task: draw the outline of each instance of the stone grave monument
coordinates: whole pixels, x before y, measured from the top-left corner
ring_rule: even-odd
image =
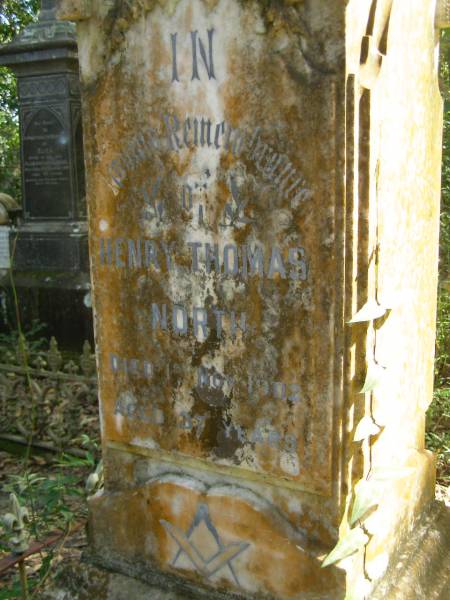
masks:
[[[90,560],[98,565],[161,586],[185,591],[188,598],[359,599],[373,596],[397,560],[399,549],[434,501],[434,456],[424,449],[425,412],[432,396],[439,211],[442,105],[438,84],[436,2],[429,0],[316,0],[312,1],[154,0],[59,0],[58,17],[77,22],[84,115],[91,260],[100,386],[105,488],[90,499]]]
[[[16,230],[10,232],[11,257],[24,318],[37,317],[48,322],[59,339],[81,336],[89,337],[92,324],[90,313],[82,303],[89,289],[89,273],[82,124],[76,33],[73,23],[57,21],[55,15],[56,0],[42,0],[38,21],[29,25],[10,43],[0,48],[0,65],[9,66],[17,77],[18,84],[23,207],[23,217]],[[8,285],[9,277],[3,282]]]

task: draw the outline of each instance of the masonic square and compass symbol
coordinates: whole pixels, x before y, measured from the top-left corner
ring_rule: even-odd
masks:
[[[178,545],[178,549],[171,563],[174,568],[185,554],[197,570],[208,579],[223,568],[228,568],[236,584],[240,585],[232,563],[234,559],[248,548],[251,544],[237,542],[226,545],[222,542],[216,528],[212,524],[207,505],[201,502],[186,534],[170,523],[162,519],[160,521],[168,533]],[[200,547],[196,538],[196,533],[202,535],[202,540],[206,540]]]

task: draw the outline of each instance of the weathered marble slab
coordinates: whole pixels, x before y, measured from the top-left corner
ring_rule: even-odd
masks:
[[[333,75],[342,49],[336,41],[336,55],[325,71],[290,44],[289,30],[267,36],[267,15],[238,3],[220,2],[212,9],[200,2],[178,4],[174,12],[160,7],[129,22],[114,56],[118,59],[97,82],[95,115],[97,147],[91,189],[91,250],[98,319],[97,334],[100,356],[105,439],[189,457],[271,478],[329,495],[332,481],[333,413],[341,395],[335,368],[342,350],[342,327],[335,329],[342,311],[343,242],[335,223],[342,210],[336,197],[336,87]]]

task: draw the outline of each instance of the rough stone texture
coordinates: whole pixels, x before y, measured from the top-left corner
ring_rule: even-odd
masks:
[[[437,77],[434,1],[415,0],[267,2],[218,0],[109,2],[60,0],[60,16],[77,20],[86,139],[91,253],[105,467],[105,491],[91,499],[90,545],[95,561],[145,579],[164,576],[216,593],[237,593],[247,598],[310,599],[364,598],[392,562],[400,544],[434,494],[434,458],[424,447],[424,412],[431,398],[437,266],[441,108]],[[322,557],[348,532],[351,510],[364,491],[371,498],[370,509],[359,517],[367,537],[366,546],[336,566],[321,570]],[[359,393],[374,371],[385,375],[376,390]],[[350,325],[351,318],[367,303],[371,307],[367,320]],[[372,431],[356,429],[364,416]]]
[[[434,502],[429,511],[425,511],[419,522],[411,535],[407,537],[399,548],[396,556],[396,560],[374,591],[371,600],[415,600],[420,597],[429,600],[448,600],[450,585],[450,571],[448,567],[448,558],[450,554],[450,508],[441,503]]]
[[[430,600],[447,600],[450,583],[450,573],[448,569],[448,556],[450,552],[450,509],[443,504],[435,502],[424,514],[412,533],[398,549],[395,563],[391,565],[386,574],[371,596],[371,600],[415,600],[419,598]],[[192,592],[186,590],[180,594],[145,584],[130,577],[108,572],[88,564],[66,564],[49,589],[41,596],[41,600],[126,600],[130,598],[137,600],[186,600],[193,597]],[[197,599],[205,596],[196,594]],[[179,587],[175,581],[173,585]]]
[[[333,448],[337,442],[333,422],[336,359],[342,351],[342,331],[333,336],[334,324],[342,310],[343,280],[334,281],[341,268],[343,249],[335,230],[335,181],[323,166],[335,163],[335,124],[336,90],[331,73],[338,68],[344,45],[337,37],[334,9],[328,16],[331,26],[318,32],[334,50],[328,77],[312,68],[297,49],[286,45],[289,38],[288,14],[279,14],[279,33],[271,26],[265,40],[267,14],[238,4],[221,2],[212,11],[200,3],[180,4],[173,17],[161,8],[129,14],[123,5],[110,33],[113,56],[127,56],[128,65],[115,65],[95,74],[95,137],[86,142],[108,140],[91,153],[97,165],[91,193],[95,201],[90,210],[100,218],[91,236],[97,310],[127,314],[126,320],[99,321],[97,330],[101,356],[105,436],[110,440],[187,456],[296,483],[313,492],[331,493]],[[191,81],[190,31],[197,28],[199,32],[214,28],[213,49],[215,79],[208,80],[203,64],[198,65],[200,80]],[[127,242],[149,239],[149,257],[142,245],[142,266],[117,266],[128,253]],[[116,377],[111,377],[111,354],[140,361],[134,375],[125,378],[121,364]],[[171,83],[170,32],[178,30],[178,81]],[[182,306],[188,316],[187,335],[174,335],[173,306]],[[278,166],[272,183],[257,157],[265,146]],[[150,162],[144,155],[153,139],[149,123],[164,137]],[[220,275],[213,258],[205,273],[206,244],[218,244]],[[168,332],[152,325],[155,311],[168,312]],[[180,122],[178,135],[189,137],[188,144],[164,133],[166,115],[171,128]],[[84,65],[84,83],[94,78],[89,70],[97,51],[89,48],[89,65]],[[142,360],[149,360],[154,375],[148,384],[143,376]],[[102,264],[100,253],[111,242],[112,265]],[[168,270],[164,245],[176,244],[169,258],[175,264]],[[261,260],[252,269],[246,255],[261,252]],[[152,31],[142,56],[142,27]],[[317,143],[298,152],[298,140],[312,140]],[[211,132],[199,122],[197,135],[195,119],[211,119]],[[141,407],[142,387],[154,406]],[[299,62],[293,75],[284,66],[284,61]],[[234,383],[214,383],[213,377],[232,379]],[[190,202],[188,185],[192,188],[192,210],[181,208]],[[121,418],[137,404],[134,418]],[[324,270],[333,274],[332,279],[317,276]],[[227,252],[229,274],[222,273]],[[189,244],[199,244],[197,272],[196,251]],[[229,134],[231,151],[223,152]],[[320,200],[311,211],[312,195]],[[207,322],[208,333],[195,321]],[[247,149],[238,152],[239,139]],[[107,90],[115,90],[113,104]],[[295,162],[285,170],[287,158]],[[249,203],[240,211],[238,202]]]

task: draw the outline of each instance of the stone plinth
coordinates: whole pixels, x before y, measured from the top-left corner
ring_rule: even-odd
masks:
[[[450,574],[447,567],[447,559],[450,548],[450,508],[436,502],[431,504],[429,510],[425,511],[406,540],[398,548],[394,560],[371,596],[371,600],[415,600],[419,598],[438,600],[447,600],[450,581]],[[127,575],[106,571],[87,562],[64,564],[48,588],[41,596],[40,600],[124,600],[130,598],[134,600],[192,600],[194,594],[186,582],[164,579],[162,583],[153,572],[142,581],[134,579],[132,567]],[[196,590],[195,598],[210,599],[209,591]],[[220,594],[221,600],[230,600],[233,596],[229,594]],[[144,581],[153,581],[152,585]]]
[[[228,594],[257,599],[361,598],[367,595],[392,562],[399,544],[408,534],[421,511],[434,497],[434,459],[424,448],[424,414],[432,394],[442,106],[438,88],[433,1],[330,2],[144,1],[134,3],[60,0],[59,17],[77,21],[86,137],[90,239],[100,380],[105,490],[91,499],[90,550],[96,563],[147,579],[174,581],[211,598]],[[325,570],[323,560],[337,543],[345,548]]]

